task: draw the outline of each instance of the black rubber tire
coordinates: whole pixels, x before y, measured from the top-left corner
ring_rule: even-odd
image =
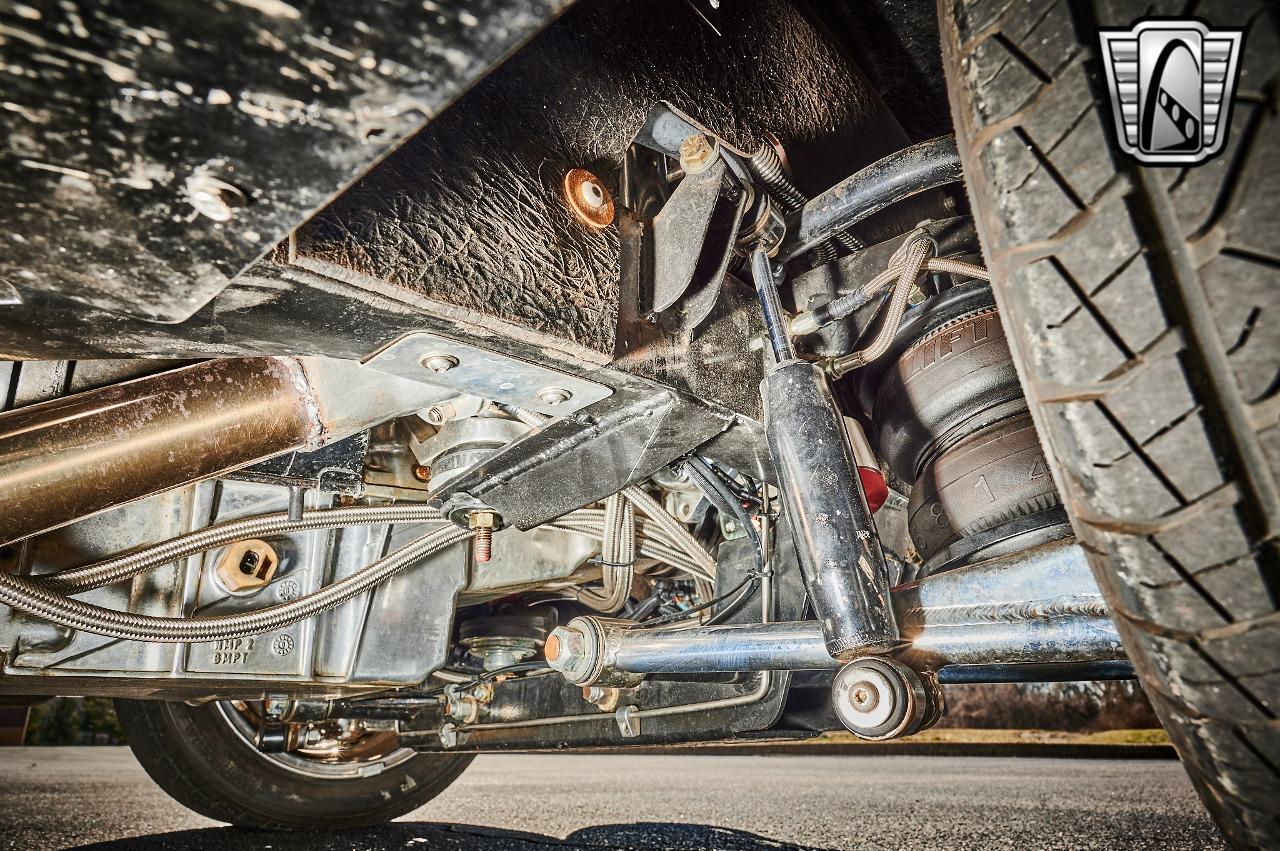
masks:
[[[379,825],[422,806],[449,786],[474,758],[470,755],[417,754],[372,776],[353,778],[323,778],[299,774],[268,758],[237,734],[214,704],[192,706],[177,702],[141,700],[115,700],[116,712],[134,754],[153,781],[182,805],[206,817],[244,827],[279,830],[311,830],[358,828]]]
[[[1203,800],[1230,841],[1238,847],[1280,847],[1280,499],[1280,125],[1277,119],[1280,57],[1276,7],[1255,3],[1034,3],[1017,0],[939,0],[944,62],[968,191],[1003,318],[1031,408],[1078,536],[1088,551],[1133,663]],[[1140,167],[1118,152],[1098,54],[1096,26],[1128,26],[1143,14],[1185,15],[1187,6],[1211,26],[1246,26],[1239,88],[1226,149],[1211,162],[1187,169]]]

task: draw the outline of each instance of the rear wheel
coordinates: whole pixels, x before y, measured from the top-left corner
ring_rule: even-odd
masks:
[[[1277,121],[1280,44],[1274,12],[1261,3],[1194,3],[1194,13],[1211,27],[1246,26],[1238,94],[1224,153],[1208,163],[1190,168],[1143,168],[1117,153],[1095,27],[1127,27],[1144,14],[1179,14],[1185,4],[1033,3],[998,0],[940,0],[943,47],[953,111],[968,187],[1001,312],[1031,406],[1078,536],[1089,554],[1133,663],[1207,805],[1230,840],[1240,847],[1280,847],[1280,491],[1280,259],[1276,223],[1280,216],[1280,125]]]
[[[241,826],[270,829],[337,829],[373,826],[410,812],[435,797],[459,776],[473,758],[468,755],[419,754],[399,746],[394,734],[373,732],[334,748],[275,754],[262,753],[253,743],[256,726],[253,705],[228,702],[192,706],[179,702],[116,700],[114,705],[133,752],[152,779],[170,796],[200,815]]]

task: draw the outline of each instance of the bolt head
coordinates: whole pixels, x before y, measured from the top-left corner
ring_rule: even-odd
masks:
[[[431,471],[429,467],[420,464],[418,465],[414,465],[412,472],[415,479],[422,482],[429,482],[431,475]]]
[[[469,515],[468,521],[470,529],[495,529],[497,522],[497,516],[496,512],[490,511],[479,510],[473,511]]]
[[[554,407],[569,401],[573,395],[570,391],[560,388],[550,387],[542,389],[538,393],[538,398],[543,404]]]
[[[554,629],[547,639],[544,645],[544,654],[550,666],[555,669],[561,671],[573,665],[583,655],[585,644],[584,636],[578,630],[562,626]]]
[[[425,355],[420,361],[420,364],[426,369],[435,373],[444,373],[459,365],[459,360],[454,356],[442,353],[433,353]]]
[[[681,166],[688,175],[698,174],[706,170],[714,162],[717,153],[716,146],[703,134],[693,134],[682,141],[679,152]]]
[[[427,422],[432,425],[439,426],[457,417],[457,408],[452,402],[447,401],[439,404],[433,405],[425,412],[424,417]]]

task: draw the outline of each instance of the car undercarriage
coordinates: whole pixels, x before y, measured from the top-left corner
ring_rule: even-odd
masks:
[[[1243,272],[1215,285],[1216,263],[1251,262],[1273,275],[1274,221],[1230,218],[1242,192],[1267,192],[1255,161],[1275,142],[1274,55],[1247,54],[1227,183],[1197,236],[1187,198],[1206,165],[1169,180],[1106,151],[1091,26],[1126,24],[1141,11],[942,0],[941,4],[504,0],[470,4],[225,2],[155,6],[111,1],[5,10],[4,251],[0,263],[0,575],[0,694],[114,696],[138,758],[169,793],[206,816],[261,827],[370,825],[408,811],[445,787],[476,753],[810,736],[841,728],[873,741],[919,733],[944,716],[943,684],[1141,679],[1229,838],[1251,848],[1274,831],[1276,639],[1275,382],[1260,381],[1280,355],[1266,324],[1276,293]],[[253,805],[255,783],[313,783],[312,804]],[[1230,8],[1212,23],[1248,24],[1253,45],[1276,40],[1268,11]],[[1259,767],[1238,776],[1221,767],[1219,728]]]

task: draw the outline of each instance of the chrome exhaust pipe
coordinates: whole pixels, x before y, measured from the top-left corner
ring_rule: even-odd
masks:
[[[220,358],[0,414],[0,542],[12,542],[140,498],[216,476],[289,451],[313,449],[394,417],[425,408],[449,393],[440,387],[395,377],[343,360],[305,357]]]
[[[1070,542],[1049,544],[1029,551],[942,573],[892,590],[891,597],[903,640],[892,655],[917,670],[940,671],[953,666],[980,666],[994,670],[998,666],[1115,662],[1126,660],[1123,646],[1080,547]],[[545,648],[549,664],[576,685],[632,685],[645,675],[828,669],[840,665],[829,653],[818,622],[720,625],[711,627],[642,629],[627,621],[581,616],[554,631]]]

